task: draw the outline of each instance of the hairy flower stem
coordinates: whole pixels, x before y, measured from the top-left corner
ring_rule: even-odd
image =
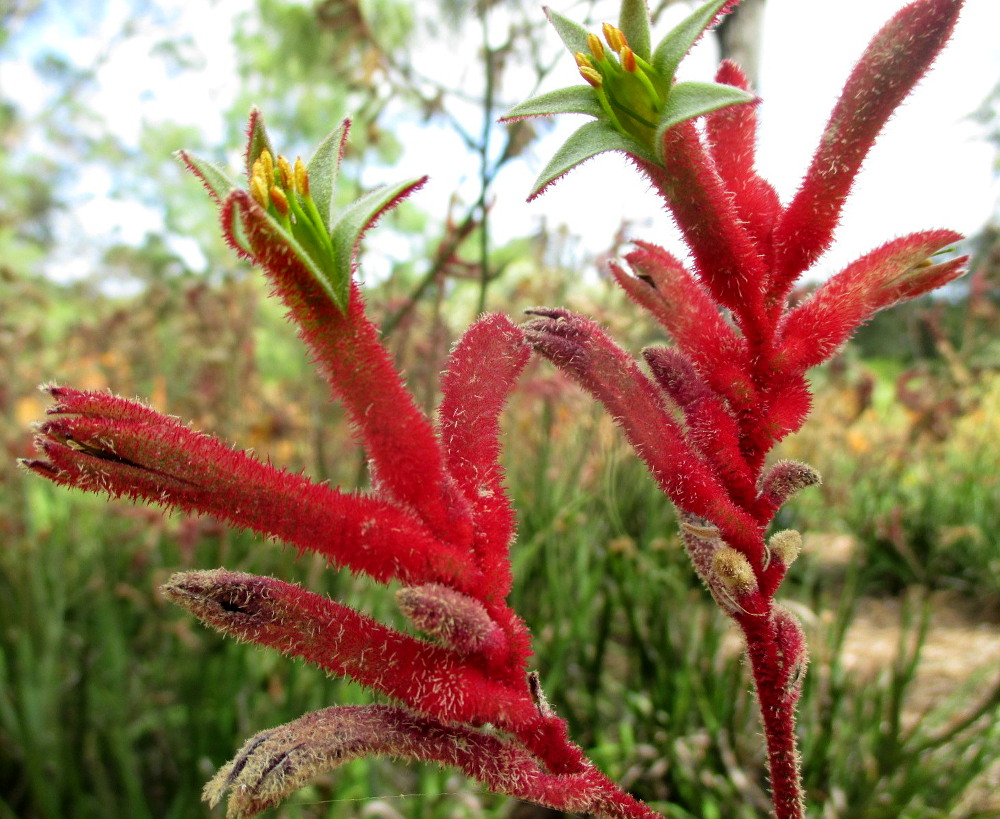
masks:
[[[788,691],[786,683],[775,679],[775,668],[782,665],[781,648],[771,616],[764,618],[747,618],[759,621],[755,623],[746,622],[742,624],[747,643],[747,652],[750,660],[765,736],[773,803],[776,819],[801,819],[805,816],[799,752],[797,748],[795,711],[801,678],[796,679]]]

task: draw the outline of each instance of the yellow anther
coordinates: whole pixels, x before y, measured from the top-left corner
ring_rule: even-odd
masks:
[[[269,190],[269,198],[275,209],[280,215],[284,217],[288,215],[290,208],[288,200],[284,192],[276,185],[272,185]]]
[[[268,184],[264,179],[262,173],[258,173],[257,163],[254,164],[254,172],[250,181],[250,192],[255,201],[262,207],[267,208],[269,200],[268,190],[269,188]]]
[[[279,154],[277,163],[278,167],[281,187],[286,190],[291,190],[293,186],[293,178],[292,169],[290,164],[285,156]]]
[[[269,151],[265,148],[261,153],[255,162],[253,170],[255,176],[258,172],[258,162],[259,164],[259,171],[263,176],[269,186],[273,183],[274,165],[273,159]]]
[[[578,67],[586,67],[594,69],[593,63],[589,57],[581,52],[574,52],[574,57]]]
[[[294,168],[294,176],[295,190],[304,198],[309,197],[309,183],[307,169],[301,158],[297,157]]]
[[[624,34],[620,29],[608,23],[604,23],[602,29],[606,40],[608,44],[615,53],[620,53],[628,44]]]
[[[622,66],[625,70],[631,73],[635,73],[637,70],[637,65],[634,53],[630,47],[626,45],[621,49],[620,56]]]
[[[594,33],[589,33],[587,37],[588,46],[592,54],[599,62],[604,60],[605,54],[603,45],[598,37]]]
[[[592,86],[595,88],[601,88],[603,81],[601,74],[594,69],[587,66],[581,66],[578,71],[584,79]]]

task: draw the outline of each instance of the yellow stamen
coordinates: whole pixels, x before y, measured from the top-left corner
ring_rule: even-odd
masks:
[[[591,33],[587,35],[587,42],[591,52],[593,55],[599,62],[604,60],[605,54],[603,45],[598,37],[595,34]]]
[[[258,173],[257,162],[254,166],[254,171],[250,181],[250,192],[255,201],[262,207],[267,208],[269,200],[268,191],[268,185],[261,173]]]
[[[620,53],[623,48],[628,46],[624,33],[618,28],[608,23],[604,23],[602,29],[606,40],[608,44],[615,53]]]
[[[309,183],[307,170],[301,158],[297,157],[294,168],[294,176],[295,190],[304,198],[309,197]]]
[[[595,88],[601,88],[603,81],[601,74],[594,69],[587,66],[581,66],[578,71],[586,81]]]
[[[293,185],[293,180],[292,169],[290,164],[285,156],[279,154],[278,159],[278,167],[281,186],[286,190],[292,189]]]
[[[590,58],[581,52],[574,52],[574,57],[578,67],[588,67],[594,70],[594,65]]]
[[[254,174],[257,174],[258,163],[260,163],[260,172],[266,180],[268,185],[273,184],[274,164],[273,159],[269,151],[266,149],[263,150],[254,164]]]
[[[627,71],[634,74],[637,70],[637,65],[634,53],[631,48],[626,45],[623,48],[620,53],[620,57],[622,66]]]

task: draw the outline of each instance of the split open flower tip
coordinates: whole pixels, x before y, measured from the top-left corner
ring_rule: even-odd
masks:
[[[249,121],[246,155],[247,180],[245,189],[221,167],[182,150],[178,158],[201,180],[219,206],[225,237],[240,254],[261,265],[271,276],[282,275],[274,267],[298,265],[342,312],[347,310],[354,270],[362,236],[385,213],[422,185],[426,177],[375,188],[344,208],[337,208],[336,187],[351,121],[346,120],[322,141],[308,164],[298,157],[292,165],[285,156],[275,153],[259,110],[252,110]]]

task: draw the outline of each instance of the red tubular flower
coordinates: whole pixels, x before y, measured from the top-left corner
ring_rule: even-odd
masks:
[[[675,349],[661,347],[644,349],[643,356],[657,382],[683,411],[688,439],[701,455],[706,458],[723,482],[730,497],[743,506],[749,505],[757,492],[754,476],[746,463],[741,450],[741,431],[737,420],[729,406],[701,379],[691,363]]]
[[[654,164],[637,159],[637,163],[664,199],[682,233],[696,263],[698,276],[719,304],[732,311],[744,333],[748,336],[761,326],[761,313],[767,280],[767,270],[750,234],[740,220],[733,199],[693,124],[686,121],[663,134],[663,162]]]
[[[960,240],[961,235],[947,229],[914,234],[889,242],[853,263],[825,283],[800,305],[787,313],[782,333],[781,346],[774,362],[786,373],[800,373],[830,358],[853,333],[856,329],[878,311],[933,290],[962,275],[964,258],[954,259],[937,264],[929,263],[929,257]]]
[[[503,471],[499,463],[499,415],[511,390],[530,355],[530,349],[519,330],[504,316],[496,314],[485,317],[472,326],[452,352],[441,383],[442,399],[438,412],[440,435],[449,473],[468,504],[475,524],[473,548],[487,586],[482,592],[485,599],[501,599],[509,592],[511,580],[508,550],[514,533],[515,516],[503,484]]]
[[[931,64],[954,26],[962,0],[914,0],[875,36],[848,80],[799,191],[786,209],[755,167],[756,105],[743,73],[730,62],[720,66],[712,96],[718,103],[676,120],[662,114],[655,129],[645,127],[655,108],[633,85],[632,58],[608,62],[598,47],[583,54],[586,32],[558,15],[549,15],[590,86],[546,94],[512,109],[509,118],[571,112],[597,117],[574,135],[540,175],[533,197],[575,165],[603,150],[624,151],[651,181],[685,238],[693,261],[692,270],[656,246],[642,241],[626,258],[632,274],[612,263],[612,274],[634,302],[650,312],[677,345],[643,352],[651,380],[591,322],[558,310],[534,310],[524,329],[535,347],[603,403],[680,513],[685,546],[697,571],[719,605],[744,631],[765,726],[775,809],[780,819],[804,815],[794,729],[794,708],[805,663],[804,639],[794,619],[773,600],[801,541],[796,532],[765,544],[764,533],[780,506],[797,490],[820,480],[806,465],[780,463],[767,471],[767,457],[777,442],[802,426],[812,403],[805,371],[831,357],[859,326],[878,310],[925,293],[961,275],[964,259],[929,260],[961,237],[949,231],[927,231],[890,242],[844,269],[798,306],[789,308],[786,297],[797,278],[829,246],[845,199],[866,154],[889,116]],[[697,26],[708,26],[723,4],[717,0],[702,5],[665,43],[689,44]],[[624,2],[622,16],[629,41],[649,42],[642,3]],[[691,120],[703,114],[705,125],[700,131]]]
[[[679,261],[659,247],[642,241],[636,243],[637,248],[624,257],[636,275],[630,276],[615,264],[610,265],[614,277],[636,303],[650,311],[711,386],[738,408],[752,404],[755,388],[747,374],[746,343],[733,326],[725,320],[706,289]]]
[[[755,167],[757,131],[757,107],[749,104],[724,107],[705,116],[705,127],[709,152],[725,188],[730,194],[738,217],[749,233],[758,251],[770,247],[770,234],[781,211],[781,204],[775,189],[758,174]],[[751,92],[750,85],[743,71],[732,61],[724,60],[716,75],[716,82],[733,86]],[[764,262],[770,265],[770,258],[764,257]]]
[[[383,756],[410,761],[435,762],[456,767],[494,791],[568,813],[611,817],[651,819],[659,815],[621,793],[617,798],[610,797],[603,776],[592,767],[575,774],[555,774],[545,770],[525,749],[500,737],[415,714],[397,707],[375,705],[334,707],[313,712],[283,726],[251,736],[233,761],[224,766],[205,788],[205,797],[214,808],[229,790],[229,817],[252,816],[279,803],[282,798],[307,782],[314,775],[362,757]]]
[[[404,703],[419,712],[444,720],[480,725],[489,722],[510,731],[539,717],[527,687],[496,678],[457,651],[404,635],[348,607],[284,581],[221,569],[175,574],[162,589],[167,597],[212,627],[237,638],[274,648],[285,654],[301,657],[333,674],[351,679]]]
[[[757,561],[762,560],[763,547],[756,543],[760,533],[759,524],[732,501],[712,466],[691,448],[681,428],[671,415],[663,394],[630,357],[591,321],[564,310],[536,308],[528,312],[538,317],[523,325],[526,335],[540,352],[567,372],[604,405],[663,490],[682,511],[714,521],[733,541],[743,544]]]
[[[916,0],[901,10],[876,34],[850,76],[826,127],[819,146],[799,190],[784,212],[774,232],[775,264],[773,287],[776,293],[786,294],[797,279],[831,244],[843,205],[864,159],[887,120],[928,69],[951,35],[963,0]]]
[[[436,538],[409,512],[375,497],[346,493],[274,467],[145,406],[102,392],[84,392],[61,387],[47,388],[56,403],[49,408],[50,419],[40,425],[37,443],[45,459],[23,462],[28,469],[61,484],[210,515],[296,546],[299,550],[322,554],[333,562],[384,582],[396,577],[410,583],[442,581],[464,588],[479,588],[481,578],[468,553]]]

